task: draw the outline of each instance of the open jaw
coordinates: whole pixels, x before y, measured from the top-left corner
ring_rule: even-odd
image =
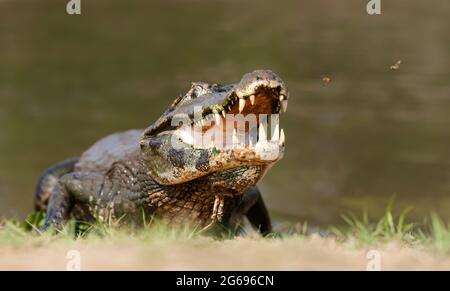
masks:
[[[243,76],[239,83],[224,86],[215,84],[199,83],[194,83],[190,91],[184,96],[177,98],[170,108],[153,124],[145,130],[141,144],[145,146],[147,141],[162,135],[170,135],[193,149],[209,149],[213,148],[219,151],[247,151],[264,153],[269,152],[284,152],[285,134],[279,123],[279,113],[287,110],[289,94],[287,87],[277,75],[268,70],[256,70]]]
[[[225,99],[221,103],[211,107],[211,112],[201,113],[201,108],[194,113],[194,117],[191,122],[171,131],[172,135],[180,139],[183,143],[191,145],[195,149],[207,149],[214,148],[220,151],[232,151],[249,158],[249,154],[254,156],[253,159],[272,161],[280,159],[284,151],[285,137],[284,131],[280,126],[280,111],[286,112],[288,103],[287,91],[282,91],[280,86],[275,87],[260,85],[253,90],[239,96],[237,91]]]

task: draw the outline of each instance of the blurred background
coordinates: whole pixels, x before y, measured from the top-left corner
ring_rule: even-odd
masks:
[[[303,221],[322,226],[341,223],[340,214],[351,212],[359,214],[366,208],[372,218],[381,216],[390,197],[397,192],[396,208],[415,207],[409,218],[419,221],[433,210],[449,221],[450,217],[450,6],[449,0],[382,0],[382,16],[369,16],[366,12],[367,1],[304,0],[300,1],[174,0],[142,1],[82,0],[82,16],[68,16],[65,10],[67,0],[50,1],[0,0],[0,217],[23,217],[31,211],[36,179],[45,168],[60,160],[78,155],[98,139],[111,133],[132,128],[143,128],[155,121],[177,95],[188,90],[192,80],[224,83],[237,82],[244,73],[260,68],[273,70],[285,80],[291,91],[289,110],[280,120],[287,136],[286,157],[272,169],[260,185],[271,212],[277,221]],[[389,69],[398,59],[403,61],[398,70]],[[324,76],[332,79],[327,86],[323,81]]]

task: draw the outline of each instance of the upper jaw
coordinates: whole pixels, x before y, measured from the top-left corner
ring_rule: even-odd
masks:
[[[244,98],[248,97],[257,92],[259,88],[278,89],[279,91],[279,96],[283,96],[287,97],[289,94],[288,90],[283,81],[283,80],[271,71],[269,70],[256,70],[252,72],[245,74],[237,86],[235,90],[236,95],[240,98]]]
[[[229,87],[229,89],[227,93],[220,96],[221,100],[212,105],[201,108],[202,118],[212,113],[221,115],[230,114],[246,113],[273,114],[279,113],[281,109],[284,113],[287,109],[289,94],[288,88],[278,76],[269,70],[256,70],[243,76],[240,82]],[[253,105],[260,103],[258,96],[262,95],[269,95],[272,100],[268,99],[262,102],[272,102],[270,109],[266,108],[261,112],[255,112]],[[249,103],[251,105],[248,111],[244,110]],[[193,122],[198,122],[202,119],[196,118]]]
[[[239,83],[227,86],[214,86],[214,91],[202,95],[196,98],[183,103],[180,107],[171,108],[152,125],[145,130],[143,138],[148,138],[164,132],[174,130],[180,127],[179,123],[173,121],[180,120],[176,117],[183,115],[188,116],[192,125],[200,125],[206,121],[213,118],[217,121],[222,118],[227,114],[247,113],[272,114],[277,114],[281,111],[285,112],[287,108],[289,96],[289,92],[287,87],[281,79],[271,71],[267,70],[256,70],[244,75]],[[255,109],[261,107],[253,105],[261,105],[259,96],[270,96],[270,98],[266,98],[265,103],[270,102],[270,106],[266,106],[260,109],[264,112],[255,112]]]

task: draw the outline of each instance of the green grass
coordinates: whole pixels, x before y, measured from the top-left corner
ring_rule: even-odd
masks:
[[[11,220],[4,220],[0,221],[0,246],[22,246],[32,244],[38,245],[47,244],[50,242],[59,241],[73,242],[82,240],[90,242],[107,241],[115,241],[132,240],[148,242],[161,241],[175,241],[192,240],[197,237],[206,235],[212,236],[216,239],[233,239],[237,233],[222,229],[218,231],[205,234],[198,227],[184,226],[170,227],[156,220],[152,219],[148,222],[143,216],[143,224],[139,227],[127,226],[121,223],[121,219],[115,220],[109,219],[107,223],[89,223],[71,220],[60,230],[51,229],[45,232],[39,230],[43,224],[45,219],[45,214],[36,211],[23,221]]]
[[[422,222],[407,222],[407,214],[413,209],[410,207],[406,208],[396,216],[393,211],[395,194],[388,203],[383,217],[376,221],[369,221],[368,214],[365,210],[360,218],[353,214],[346,215],[342,215],[342,219],[346,223],[346,227],[331,227],[330,232],[339,242],[348,242],[352,243],[357,247],[362,247],[382,243],[388,243],[392,241],[396,241],[408,246],[415,247],[422,247],[445,252],[450,252],[450,224],[446,224],[439,218],[437,214],[433,213]]]
[[[120,223],[120,219],[116,221],[110,220],[106,223],[100,223],[90,224],[71,221],[60,231],[49,231],[43,234],[38,230],[46,217],[41,213],[34,213],[24,221],[4,220],[0,222],[0,246],[17,246],[33,244],[37,245],[46,244],[53,241],[63,241],[72,242],[81,240],[91,242],[100,241],[133,240],[149,242],[154,241],[175,241],[192,240],[202,235],[198,228],[185,226],[179,227],[168,227],[161,223],[153,220],[147,221],[143,217],[143,227],[139,228],[127,227]],[[360,217],[353,214],[342,215],[344,225],[337,227],[330,227],[324,236],[333,238],[339,243],[356,248],[360,248],[392,242],[397,242],[404,246],[420,248],[450,253],[450,225],[443,222],[434,212],[422,222],[409,222],[406,215],[412,210],[408,207],[396,215],[393,209],[395,196],[389,200],[383,217],[375,221],[370,220],[367,211],[363,211]],[[308,238],[309,234],[307,222],[291,227],[291,230],[280,233],[269,235],[268,239],[282,240],[294,237],[303,238]],[[221,232],[219,236],[215,235],[215,239],[234,239],[237,234],[230,232]]]

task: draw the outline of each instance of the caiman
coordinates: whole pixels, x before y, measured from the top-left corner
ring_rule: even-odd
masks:
[[[42,230],[61,228],[68,219],[91,221],[125,218],[129,222],[138,224],[145,218],[155,217],[170,224],[190,224],[205,230],[221,226],[228,228],[237,227],[245,216],[252,226],[263,234],[272,232],[271,220],[261,194],[256,185],[266,173],[284,155],[285,139],[284,131],[279,126],[278,113],[286,111],[289,95],[287,87],[280,77],[268,70],[256,70],[243,76],[239,83],[228,85],[211,84],[203,82],[194,82],[187,94],[179,96],[157,121],[144,130],[132,130],[107,136],[96,143],[78,158],[66,160],[46,170],[39,179],[35,199],[35,210],[47,212]],[[208,142],[197,142],[204,141],[206,136],[210,136]]]

